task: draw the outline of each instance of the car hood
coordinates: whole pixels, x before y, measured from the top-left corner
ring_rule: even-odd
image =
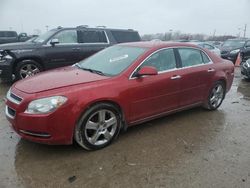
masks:
[[[64,68],[54,69],[54,70],[41,73],[33,77],[28,78],[19,81],[13,86],[17,89],[23,92],[28,93],[36,93],[60,88],[74,85],[79,84],[87,83],[108,79],[109,77],[104,76],[85,71],[75,67],[62,67]]]
[[[0,46],[0,50],[17,50],[21,49],[20,50],[26,49],[37,48],[35,47],[42,45],[38,43],[24,42],[18,42],[20,43],[15,43],[1,44]]]

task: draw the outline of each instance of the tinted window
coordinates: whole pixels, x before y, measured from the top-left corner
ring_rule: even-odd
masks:
[[[183,48],[178,50],[181,58],[183,68],[184,67],[192,66],[196,65],[203,64],[203,61],[202,56],[200,52],[200,50],[193,49],[189,48]]]
[[[137,32],[129,31],[116,31],[115,30],[111,31],[111,32],[115,39],[118,43],[129,42],[140,41],[140,37],[138,33]]]
[[[78,31],[79,37],[79,42],[82,43],[107,43],[107,39],[104,31]]]
[[[17,33],[13,31],[4,31],[0,32],[0,37],[17,37]]]
[[[76,30],[64,30],[60,32],[53,37],[54,38],[59,40],[59,43],[77,43],[77,34]]]
[[[144,62],[141,66],[141,67],[148,66],[152,66],[156,68],[159,72],[162,71],[170,70],[171,69],[176,68],[176,62],[174,53],[173,49],[164,49],[152,55],[145,61]]]
[[[133,63],[138,57],[146,51],[146,49],[142,48],[135,47],[121,46],[114,46],[107,48],[86,59],[80,62],[79,64],[81,68],[84,68],[97,70],[102,72],[105,74],[112,76],[116,75],[120,73]]]

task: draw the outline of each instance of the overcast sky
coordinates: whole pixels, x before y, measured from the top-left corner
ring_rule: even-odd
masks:
[[[103,25],[114,28],[130,28],[138,30],[140,34],[157,33],[168,32],[169,30],[178,31],[185,33],[195,33],[212,34],[216,29],[216,35],[222,35],[227,34],[236,35],[240,32],[242,37],[244,25],[247,24],[247,37],[250,37],[250,0],[161,0],[0,0],[0,30],[7,30],[11,29],[20,32],[27,32],[32,35],[37,28],[42,32],[46,32],[46,24],[51,29],[60,26],[66,27],[69,26],[86,25],[93,26]]]

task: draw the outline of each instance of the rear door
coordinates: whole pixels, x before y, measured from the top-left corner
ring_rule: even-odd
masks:
[[[215,69],[214,65],[208,56],[202,51],[198,49],[190,48],[179,48],[178,50],[182,68],[180,70],[181,81],[180,86],[180,106],[182,107],[192,105],[198,103],[203,102],[206,95],[213,76],[215,72]]]
[[[87,29],[83,29],[85,30],[78,30],[79,42],[80,43],[79,50],[80,51],[79,56],[80,60],[84,59],[90,56],[107,47],[111,45],[110,44],[106,34],[105,31],[101,30]]]
[[[146,59],[136,70],[138,70],[144,66],[151,66],[155,67],[158,71],[158,75],[141,77],[132,76],[129,81],[130,95],[130,112],[132,117],[130,121],[132,122],[162,113],[168,111],[175,109],[179,106],[179,97],[180,81],[177,77],[179,70],[176,69],[176,60],[175,55],[173,49],[163,49],[153,54]]]

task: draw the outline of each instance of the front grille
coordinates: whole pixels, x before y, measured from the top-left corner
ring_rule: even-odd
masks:
[[[21,98],[16,95],[12,93],[11,92],[10,97],[11,97],[15,100],[19,102],[23,101],[22,100],[22,98]]]
[[[14,119],[16,114],[16,111],[8,106],[6,106],[6,111],[5,109],[6,116],[12,119]]]
[[[21,103],[23,99],[10,91],[8,91],[7,95],[7,99],[12,102],[16,104],[20,104]]]

